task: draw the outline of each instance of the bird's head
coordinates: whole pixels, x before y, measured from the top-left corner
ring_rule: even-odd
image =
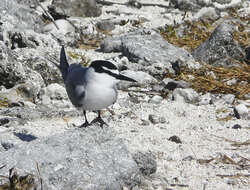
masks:
[[[107,76],[112,78],[116,80],[122,80],[132,82],[137,82],[137,81],[133,79],[123,75],[119,73],[119,72],[116,66],[112,63],[108,61],[104,60],[96,60],[91,63],[89,67],[94,69],[95,72],[104,76],[106,75]]]

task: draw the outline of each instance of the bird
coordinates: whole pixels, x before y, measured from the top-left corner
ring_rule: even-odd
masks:
[[[109,61],[103,60],[96,60],[90,63],[89,67],[85,67],[80,64],[73,63],[69,65],[66,55],[64,46],[62,46],[60,53],[60,65],[57,67],[60,69],[61,73],[65,86],[68,97],[73,105],[78,109],[83,110],[85,121],[80,127],[86,127],[96,122],[100,123],[100,128],[104,125],[109,126],[101,117],[101,110],[115,103],[117,99],[118,94],[117,85],[120,80],[132,82],[136,82],[137,81],[124,75],[120,74],[117,68],[114,64]],[[90,124],[87,119],[86,111],[97,111],[98,115]]]

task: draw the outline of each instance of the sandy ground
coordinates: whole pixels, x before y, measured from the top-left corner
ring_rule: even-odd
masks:
[[[115,132],[118,136],[122,138],[131,152],[142,151],[150,151],[156,156],[157,164],[157,172],[145,180],[140,189],[164,189],[168,188],[177,189],[188,189],[192,190],[203,189],[209,190],[216,189],[233,189],[246,190],[250,188],[249,173],[249,160],[250,150],[249,145],[244,145],[234,146],[233,144],[249,141],[250,134],[249,129],[250,125],[248,120],[233,119],[227,122],[223,122],[217,121],[216,114],[217,107],[213,105],[200,106],[167,100],[163,100],[161,104],[152,104],[145,101],[138,104],[131,103],[128,99],[127,93],[121,92],[119,96],[119,101],[110,108],[116,113],[113,115],[106,110],[103,114],[103,118]],[[61,133],[80,125],[83,121],[83,117],[75,118],[59,118],[51,120],[38,120],[27,124],[23,126],[17,126],[17,130],[26,130],[35,136],[39,137],[52,135],[56,133]],[[164,118],[163,123],[153,124],[148,119],[150,114]],[[178,144],[168,140],[172,136],[177,135],[182,143]],[[88,112],[88,118],[90,122],[97,114]],[[233,124],[238,124],[243,127],[240,129],[232,129]],[[148,125],[143,124],[147,121]],[[91,127],[99,127],[95,125]]]

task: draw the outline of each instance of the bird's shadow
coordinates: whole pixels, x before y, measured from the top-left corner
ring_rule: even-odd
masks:
[[[29,134],[22,133],[18,133],[14,132],[14,135],[20,139],[20,140],[28,142],[32,141],[36,139],[37,139],[37,137],[33,135]]]

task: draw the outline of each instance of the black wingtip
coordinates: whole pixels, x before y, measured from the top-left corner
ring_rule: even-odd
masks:
[[[122,74],[119,75],[116,77],[117,79],[131,82],[137,82],[137,81],[124,75],[120,75]]]

